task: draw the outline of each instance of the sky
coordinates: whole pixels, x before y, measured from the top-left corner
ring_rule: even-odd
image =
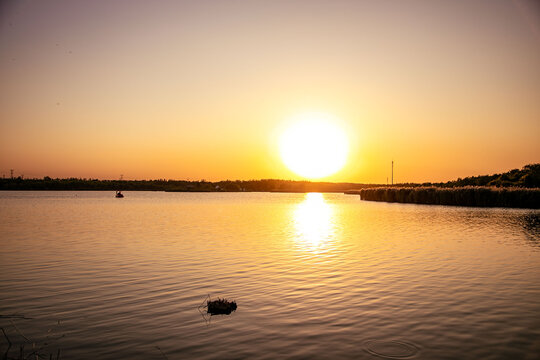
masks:
[[[315,112],[330,114],[349,137],[350,146],[347,164],[341,171],[320,180],[385,184],[394,160],[396,182],[445,181],[467,176],[502,172],[540,161],[540,3],[536,0],[463,0],[281,1],[233,0],[159,1],[4,0],[0,5],[0,175],[9,176],[10,169],[25,177],[73,177],[111,179],[173,179],[208,180],[276,178],[302,179],[283,164],[278,149],[279,136],[298,113]]]

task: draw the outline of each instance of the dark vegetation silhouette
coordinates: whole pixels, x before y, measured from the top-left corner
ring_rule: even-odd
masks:
[[[24,179],[20,177],[10,179],[0,179],[0,190],[95,190],[116,191],[120,189],[124,191],[150,191],[193,192],[239,192],[243,191],[251,192],[343,192],[352,188],[360,188],[378,185],[370,185],[354,183],[343,183],[321,182],[300,181],[269,179],[243,181],[239,180],[233,181],[229,180],[213,182],[203,180],[199,181],[169,180],[162,179],[158,180],[104,180],[79,178],[55,179],[48,177],[40,179]]]
[[[532,208],[536,209],[540,208],[540,188],[494,187],[466,186],[462,187],[423,187],[401,187],[361,189],[358,192],[362,200],[405,203],[441,205],[471,206],[476,207],[501,207],[524,208]]]
[[[489,207],[540,208],[540,164],[525,165],[521,170],[516,169],[500,174],[475,176],[444,183],[402,184],[390,186],[366,188],[348,191],[349,194],[359,194],[362,200],[374,201],[408,203],[442,205]]]
[[[421,185],[425,186],[453,187],[474,186],[484,186],[507,187],[515,187],[536,188],[540,187],[540,164],[529,164],[520,169],[514,169],[504,173],[500,174],[476,176],[462,178],[444,183],[425,183]]]
[[[161,179],[155,180],[104,180],[80,178],[52,178],[47,176],[43,178],[25,178],[19,177],[0,179],[0,190],[61,190],[148,191],[210,192],[220,191],[229,192],[253,191],[268,192],[345,192],[351,189],[373,188],[383,186],[379,184],[341,183],[283,180],[273,179],[251,180],[228,180],[213,182],[202,180],[198,181],[172,180]],[[525,188],[540,188],[540,164],[525,165],[521,170],[516,169],[500,174],[475,176],[442,183],[426,183],[422,184],[406,183],[392,186],[420,187],[418,186],[443,188],[452,187],[475,186],[514,187]],[[358,192],[353,190],[352,194]]]

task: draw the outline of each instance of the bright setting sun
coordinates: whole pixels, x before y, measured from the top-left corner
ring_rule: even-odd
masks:
[[[281,157],[286,166],[295,173],[303,177],[313,179],[325,177],[333,174],[340,170],[346,163],[349,145],[347,137],[345,133],[337,124],[337,119],[329,115],[318,113],[305,113],[293,118],[293,124],[287,128],[280,138],[279,148]]]

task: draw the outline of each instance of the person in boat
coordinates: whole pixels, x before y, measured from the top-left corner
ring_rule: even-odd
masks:
[[[116,197],[124,197],[122,193],[120,192],[122,191],[116,191]]]

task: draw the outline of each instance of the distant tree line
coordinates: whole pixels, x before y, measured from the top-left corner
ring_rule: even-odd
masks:
[[[525,166],[521,169],[515,169],[501,174],[474,176],[462,178],[444,183],[425,183],[421,185],[425,186],[452,187],[477,186],[513,187],[532,188],[536,188],[540,187],[540,164],[530,164]]]
[[[205,192],[223,191],[228,192],[252,191],[267,192],[343,192],[353,189],[361,189],[382,186],[377,184],[343,183],[300,181],[271,179],[255,180],[230,180],[211,182],[203,180],[197,181],[173,180],[160,179],[156,180],[106,180],[79,178],[52,178],[47,176],[39,179],[31,179],[20,177],[0,179],[0,190],[91,190],[154,191]],[[502,187],[540,188],[540,164],[525,165],[521,170],[516,169],[500,174],[477,176],[469,177],[443,183],[431,183],[417,184],[411,183],[394,185],[402,187],[404,186],[413,187],[421,186],[450,187],[479,186]]]
[[[243,191],[250,192],[258,191],[263,192],[343,192],[350,189],[374,186],[365,184],[299,181],[270,179],[244,181],[240,180],[233,181],[229,180],[213,182],[203,180],[199,181],[169,180],[162,179],[156,180],[105,180],[78,178],[54,179],[47,176],[40,179],[25,179],[21,177],[0,179],[0,190],[106,190],[114,191],[118,190],[127,191],[160,191],[183,192],[239,192]]]

